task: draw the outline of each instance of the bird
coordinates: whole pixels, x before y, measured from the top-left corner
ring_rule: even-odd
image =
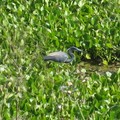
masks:
[[[51,61],[63,63],[69,63],[73,61],[74,57],[73,51],[74,52],[75,51],[82,52],[82,50],[77,48],[78,47],[71,46],[73,47],[68,48],[67,53],[68,51],[68,54],[64,52],[60,51],[51,53],[46,56],[45,55],[43,59],[45,60],[43,61]],[[69,57],[70,55],[70,59]],[[69,56],[68,57],[68,55],[69,55]]]

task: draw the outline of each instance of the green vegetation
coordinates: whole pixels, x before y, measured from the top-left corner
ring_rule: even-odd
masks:
[[[40,0],[1,0],[0,5],[0,56],[0,119],[5,120],[50,120],[81,120],[109,120],[120,119],[120,68],[113,72],[107,71],[102,74],[96,71],[88,74],[86,69],[80,63],[87,60],[96,62],[96,61],[106,65],[119,62],[120,60],[120,0],[88,0],[76,0],[72,1],[68,0]],[[65,50],[71,46],[75,46],[84,50],[83,56],[76,55],[75,61],[71,64],[48,63],[43,61],[43,56],[50,52],[60,50],[67,51]]]

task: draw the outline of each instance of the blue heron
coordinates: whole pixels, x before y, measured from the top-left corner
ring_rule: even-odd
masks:
[[[65,63],[69,63],[74,59],[74,55],[73,52],[76,51],[81,52],[83,51],[79,49],[73,46],[74,47],[70,47],[67,51],[68,51],[68,54],[64,52],[60,51],[51,53],[44,57],[44,60],[47,61],[52,61]],[[68,57],[70,56],[70,58]],[[68,55],[69,53],[69,56]]]

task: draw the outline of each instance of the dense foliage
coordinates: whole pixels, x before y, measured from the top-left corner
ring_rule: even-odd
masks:
[[[120,119],[120,69],[112,73],[108,71],[101,75],[99,72],[94,72],[87,74],[86,69],[79,67],[80,59],[84,60],[88,59],[101,62],[106,65],[120,60],[120,6],[120,1],[116,0],[76,0],[72,1],[68,0],[29,0],[1,0],[0,3],[0,50],[0,115],[0,119],[8,120],[15,119],[29,120],[52,119],[72,119],[70,120],[79,119],[87,120],[85,119]],[[45,63],[42,58],[47,53],[51,51],[62,50],[64,51],[72,45],[84,50],[84,52],[81,57],[77,56],[75,61],[71,64]]]

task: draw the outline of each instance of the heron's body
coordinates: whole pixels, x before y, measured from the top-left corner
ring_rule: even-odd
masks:
[[[75,47],[72,47],[68,49],[68,54],[67,53],[60,51],[51,53],[44,57],[45,62],[46,61],[50,61],[49,60],[51,61],[60,62],[68,63],[71,62],[74,58],[74,56],[72,52],[75,50],[78,51],[82,52],[81,51],[81,50]],[[69,54],[71,58],[69,59],[68,55]]]
[[[58,62],[66,62],[67,58],[68,60],[68,55],[65,53],[61,51],[57,51],[59,52],[54,52],[47,55],[49,56],[45,56],[44,59],[44,60],[48,61],[46,60],[50,60]]]

